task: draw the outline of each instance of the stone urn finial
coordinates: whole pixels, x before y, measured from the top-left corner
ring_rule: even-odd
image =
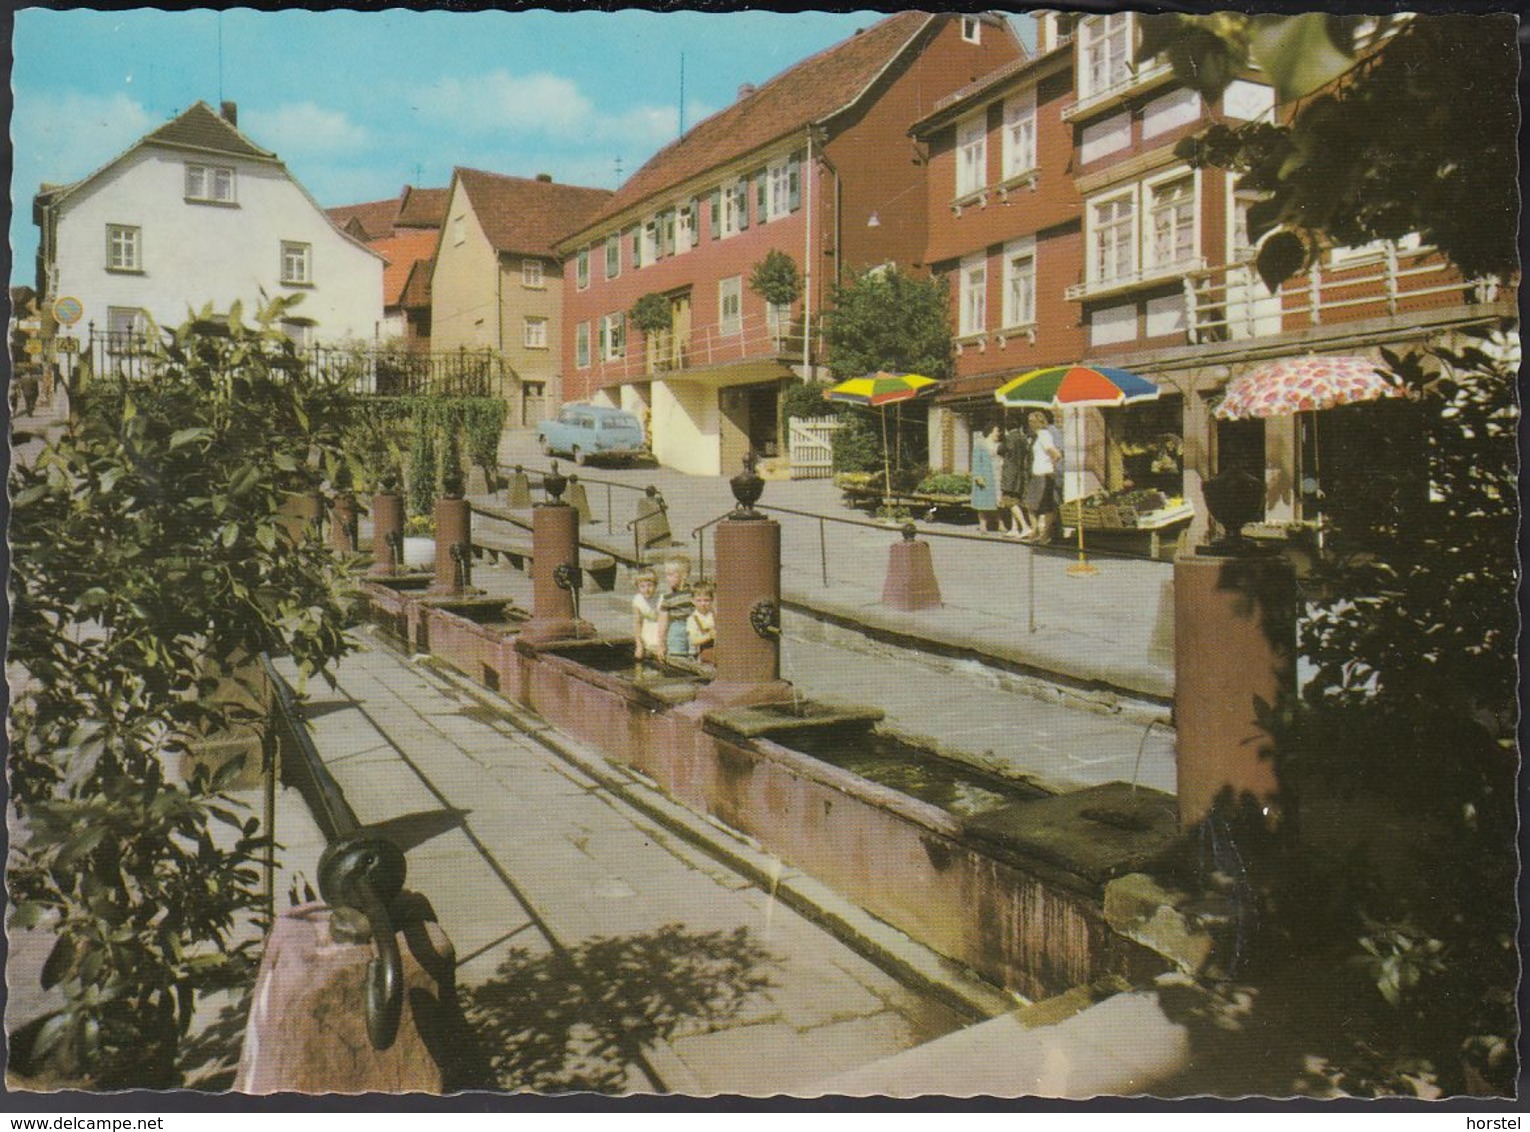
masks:
[[[918,532],[916,525],[911,521],[904,523],[901,528],[902,538],[906,541],[912,542],[916,537]]]
[[[547,498],[547,505],[558,506],[564,505],[561,497],[568,483],[567,478],[559,472],[557,461],[552,461],[550,471],[543,479],[543,485]]]
[[[737,505],[729,517],[736,520],[763,518],[762,514],[754,507],[763,493],[764,481],[756,471],[756,456],[751,450],[743,458],[744,470],[729,481]]]

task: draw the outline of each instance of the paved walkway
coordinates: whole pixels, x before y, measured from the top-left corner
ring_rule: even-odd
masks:
[[[787,602],[924,647],[935,647],[954,655],[986,658],[1076,684],[1169,703],[1173,689],[1172,564],[1085,550],[1099,573],[1076,578],[1065,571],[1078,560],[1075,547],[1034,549],[968,525],[919,521],[916,525],[929,543],[944,603],[942,608],[911,613],[885,609],[880,602],[890,546],[901,537],[893,527],[849,524],[835,520],[868,520],[865,514],[845,506],[832,479],[767,482],[761,504],[782,525],[783,597]],[[626,546],[639,490],[651,484],[664,494],[673,534],[699,559],[702,545],[691,533],[725,514],[734,505],[727,477],[693,476],[658,467],[599,466],[579,469],[562,460],[559,467],[593,481],[586,488],[594,518],[585,533]],[[500,464],[545,470],[550,462],[536,451],[534,432],[513,429],[501,437]],[[703,536],[709,566],[713,537]]]
[[[489,1049],[502,1086],[748,1094],[814,1094],[817,1083],[951,1032],[973,1019],[893,977],[788,905],[781,889],[811,890],[812,881],[768,859],[756,863],[769,880],[759,885],[673,831],[687,817],[634,777],[528,722],[525,731],[458,680],[403,658],[364,633],[363,650],[339,664],[337,689],[311,687],[306,707],[318,749],[363,823],[389,821],[408,844],[408,887],[427,896],[457,951],[470,1012],[498,1042]],[[588,1049],[590,1036],[622,1016],[642,1038],[643,1052],[631,1056]],[[915,966],[932,960],[903,938],[890,945]],[[970,993],[1001,1007],[1004,999],[972,983]],[[722,831],[698,822],[708,843],[728,840]],[[288,857],[318,852],[300,836]]]
[[[1176,788],[1174,737],[1161,695],[1169,691],[1161,611],[1145,616],[1142,606],[1172,601],[1169,565],[1123,558],[1101,562],[1101,574],[1084,579],[1062,574],[1069,559],[989,538],[931,539],[945,606],[914,614],[882,607],[880,589],[893,532],[853,527],[860,557],[838,556],[828,588],[822,586],[816,520],[784,515],[783,524],[783,597],[813,615],[788,613],[783,620],[783,676],[808,696],[874,707],[886,712],[886,727],[957,758],[1061,792],[1119,780],[1173,793]],[[672,529],[681,536],[732,508],[727,481],[648,468],[599,469],[594,476],[657,484],[670,507]],[[1023,591],[1006,595],[994,582],[1016,568],[1022,580],[1034,562],[1038,588],[1053,573],[1077,632],[1042,628],[1032,635]],[[837,516],[849,515],[830,480],[768,483],[763,502]],[[630,582],[623,572],[613,593],[584,590],[581,613],[606,634],[631,635]],[[509,567],[477,566],[473,584],[531,607],[530,578]],[[500,454],[507,463],[544,468],[548,461],[529,451],[530,433],[508,433]],[[589,486],[597,527],[604,531],[604,487]],[[613,490],[613,512],[635,507],[635,492]],[[1103,674],[1104,689],[1081,686],[1085,669]],[[979,594],[1001,590],[986,612],[979,609]],[[855,561],[863,562],[870,581],[850,579]],[[1073,650],[1065,657],[1056,655],[1059,640]],[[1038,620],[1061,614],[1038,609]]]

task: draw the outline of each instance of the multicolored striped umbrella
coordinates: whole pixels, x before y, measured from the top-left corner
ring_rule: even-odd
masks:
[[[1280,359],[1260,366],[1228,382],[1222,402],[1214,409],[1214,416],[1223,420],[1259,419],[1334,408],[1341,405],[1405,395],[1405,390],[1385,367],[1364,356],[1309,356]]]
[[[877,408],[911,399],[938,384],[935,379],[919,374],[890,371],[878,371],[861,377],[848,379],[824,391],[825,399]],[[891,492],[890,457],[888,445],[886,414],[881,412],[884,456],[884,491]],[[901,453],[901,427],[899,437]]]
[[[864,376],[848,379],[824,391],[825,399],[875,407],[910,399],[937,383],[936,379],[917,374],[888,371],[878,371]]]
[[[1050,406],[1087,407],[1110,407],[1157,399],[1161,392],[1154,382],[1131,372],[1115,368],[1078,365],[1065,365],[1040,368],[1023,374],[1001,385],[995,392],[996,400],[1008,407],[1046,408]],[[1080,520],[1077,525],[1078,561],[1065,571],[1071,576],[1089,576],[1097,573],[1097,568],[1088,562],[1085,549],[1081,507]],[[1079,452],[1083,451],[1081,418],[1075,414],[1075,444]]]
[[[1064,365],[1040,368],[1020,375],[1001,385],[995,392],[996,400],[1009,407],[1046,407],[1050,406],[1101,407],[1115,406],[1156,399],[1160,392],[1156,383],[1128,371],[1102,366]]]

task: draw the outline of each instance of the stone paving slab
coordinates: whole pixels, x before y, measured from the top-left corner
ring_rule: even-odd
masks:
[[[374,643],[339,666],[340,687],[356,701],[350,730],[373,728],[400,742],[392,766],[346,759],[344,788],[364,802],[368,821],[417,811],[452,809],[461,828],[447,826],[408,851],[409,887],[427,896],[463,961],[459,980],[468,988],[499,978],[498,965],[508,956],[575,947],[598,938],[640,941],[675,923],[698,939],[741,929],[763,952],[771,988],[750,998],[734,1018],[680,1027],[657,1045],[652,1064],[662,1086],[700,1094],[799,1090],[828,1066],[865,1064],[962,1023],[962,1017],[927,996],[900,986],[864,957],[781,901],[700,854],[642,811],[635,811],[584,769],[570,766],[527,736],[496,730],[479,713],[462,711],[471,698],[428,668],[414,666]],[[478,757],[464,749],[492,733],[496,771],[474,771]],[[476,721],[477,737],[435,725],[448,718]],[[328,729],[344,727],[341,711],[323,714]],[[376,677],[390,669],[410,669],[416,678]],[[617,768],[608,769],[613,782],[637,783]],[[833,1060],[827,1062],[820,1044],[834,1046]],[[783,869],[786,882],[802,879]],[[370,781],[350,777],[364,770]]]

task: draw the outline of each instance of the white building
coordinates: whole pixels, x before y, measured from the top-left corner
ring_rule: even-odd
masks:
[[[148,317],[164,327],[176,326],[210,302],[216,313],[226,313],[237,299],[251,313],[264,295],[302,295],[283,327],[299,342],[374,339],[382,318],[383,257],[340,230],[274,154],[259,147],[237,130],[235,105],[224,102],[222,116],[200,101],[84,179],[68,185],[44,185],[35,200],[34,219],[40,228],[38,287],[47,304],[63,296],[79,300],[84,314],[68,332],[82,339],[92,326],[97,334],[141,331]]]

